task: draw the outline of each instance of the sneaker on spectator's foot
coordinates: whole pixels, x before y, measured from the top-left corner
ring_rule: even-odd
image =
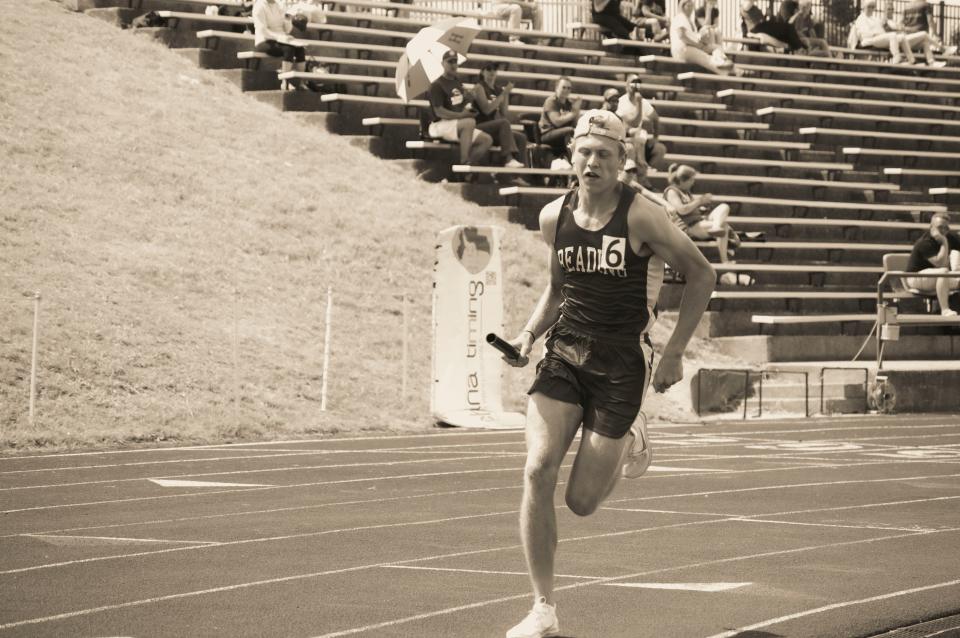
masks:
[[[959,316],[957,312],[951,309],[942,309],[941,312],[941,316],[948,317],[952,317]]]
[[[951,56],[955,55],[958,51],[959,46],[954,45],[943,48],[943,55]]]
[[[506,638],[541,638],[559,635],[558,621],[556,613],[556,606],[547,604],[545,597],[540,597],[535,603],[528,615],[518,624],[506,632]]]
[[[641,477],[647,470],[652,460],[652,450],[648,439],[645,414],[640,412],[630,431],[634,438],[630,445],[627,457],[622,467],[622,476],[629,479]]]
[[[947,66],[946,61],[938,60],[931,61],[927,61],[927,66],[935,68],[942,68]]]
[[[523,168],[526,166],[521,162],[514,158],[510,158],[504,165],[504,167],[509,168]]]
[[[521,38],[513,36],[509,38],[508,42],[510,45],[517,46],[521,46],[525,45]]]
[[[571,170],[572,166],[569,161],[564,158],[557,158],[552,161],[550,166],[551,170]]]
[[[895,55],[897,56],[892,56],[890,63],[894,65],[898,65],[903,63],[903,57],[899,55]]]

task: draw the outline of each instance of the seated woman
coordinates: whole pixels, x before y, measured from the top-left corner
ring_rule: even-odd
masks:
[[[702,39],[697,29],[694,25],[694,0],[679,0],[679,11],[672,17],[670,29],[670,40],[671,54],[673,58],[700,66],[716,74],[727,75],[736,72],[733,64],[725,55],[722,48],[715,38]]]
[[[889,49],[892,57],[891,62],[897,64],[903,63],[904,55],[909,63],[914,63],[914,57],[910,46],[906,41],[902,32],[894,31],[888,31],[885,26],[885,19],[876,12],[877,5],[876,0],[865,0],[862,7],[862,12],[851,26],[848,42],[849,48],[872,48]]]
[[[709,194],[695,196],[691,193],[698,172],[689,165],[673,164],[668,168],[668,185],[664,191],[664,198],[671,207],[667,209],[672,221],[692,239],[702,241],[716,239],[721,263],[730,263],[731,251],[739,245],[740,241],[727,222],[730,211],[729,204],[722,203],[710,209],[714,197]]]
[[[275,0],[256,0],[252,12],[255,40],[254,51],[263,52],[274,57],[282,57],[281,72],[294,71],[305,71],[305,47],[293,45],[295,39],[288,33],[292,27],[292,23],[287,22],[284,7]],[[303,87],[298,79],[287,80],[287,86],[299,90]]]
[[[785,0],[781,5],[781,17],[785,18],[795,29],[801,41],[809,54],[826,57],[832,57],[829,43],[819,35],[817,28],[818,24],[812,14],[812,0]]]
[[[748,33],[759,39],[764,46],[785,50],[789,52],[802,50],[806,47],[799,37],[795,28],[788,22],[779,17],[772,19],[765,17],[762,11],[754,4],[754,0],[740,0],[740,12]]]
[[[513,83],[501,84],[497,82],[498,66],[494,63],[487,63],[482,68],[478,81],[474,86],[473,95],[477,109],[476,120],[476,128],[500,139],[501,150],[504,166],[508,168],[524,168],[523,160],[527,154],[527,140],[524,133],[510,130],[509,99],[510,93],[514,87]],[[508,129],[510,134],[505,134]]]

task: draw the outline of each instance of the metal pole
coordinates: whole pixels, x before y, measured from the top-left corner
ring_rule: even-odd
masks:
[[[408,364],[409,360],[408,341],[408,325],[409,323],[407,297],[404,292],[401,296],[402,326],[402,379],[401,398],[406,399],[408,392]]]
[[[233,409],[235,422],[235,426],[239,432],[240,422],[240,397],[241,393],[240,389],[239,370],[239,348],[238,305],[239,292],[237,287],[233,288],[232,303],[233,328],[232,343],[233,375]]]
[[[328,376],[330,353],[331,323],[333,299],[332,292],[332,287],[328,287],[327,296],[327,304],[325,318],[325,324],[324,347],[322,375],[321,400],[320,411],[326,411],[327,403]]]
[[[31,427],[34,425],[35,411],[36,383],[36,369],[38,342],[39,312],[39,307],[41,296],[38,290],[34,295],[34,313],[32,343],[29,406],[29,423]]]

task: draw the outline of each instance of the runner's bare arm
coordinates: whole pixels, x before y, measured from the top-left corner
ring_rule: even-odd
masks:
[[[528,356],[536,339],[547,331],[559,318],[561,297],[560,293],[563,277],[559,262],[553,251],[553,244],[562,198],[545,205],[540,214],[540,225],[542,237],[549,248],[548,259],[549,279],[534,310],[520,334],[509,342],[520,351],[520,358],[516,360],[504,359],[514,367],[521,367],[528,362]]]
[[[630,211],[629,224],[632,245],[639,246],[643,242],[675,270],[683,275],[686,281],[674,330],[665,348],[653,379],[654,390],[661,392],[682,379],[682,355],[706,308],[716,284],[716,272],[692,241],[669,220],[665,211],[646,200],[635,201]]]

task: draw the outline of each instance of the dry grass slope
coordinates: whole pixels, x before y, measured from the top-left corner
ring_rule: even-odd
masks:
[[[163,441],[209,442],[371,430],[421,430],[429,428],[431,286],[434,233],[455,223],[495,223],[483,210],[351,145],[349,140],[306,125],[240,94],[236,88],[158,45],[45,0],[25,0],[6,19],[6,36],[0,43],[0,141],[6,161],[0,179],[4,205],[0,222],[0,447],[7,451],[46,447],[69,448]],[[535,235],[514,227],[504,246],[508,307],[508,333],[520,326],[543,286],[544,249]],[[33,428],[26,422],[32,302],[24,293],[42,292],[38,418]],[[324,304],[328,285],[336,297],[329,412],[319,412]],[[400,292],[409,295],[411,351],[409,397],[400,394]],[[659,403],[666,416],[689,417],[684,388]],[[508,377],[511,406],[519,409],[530,370]],[[51,62],[37,65],[37,51],[57,51]]]

